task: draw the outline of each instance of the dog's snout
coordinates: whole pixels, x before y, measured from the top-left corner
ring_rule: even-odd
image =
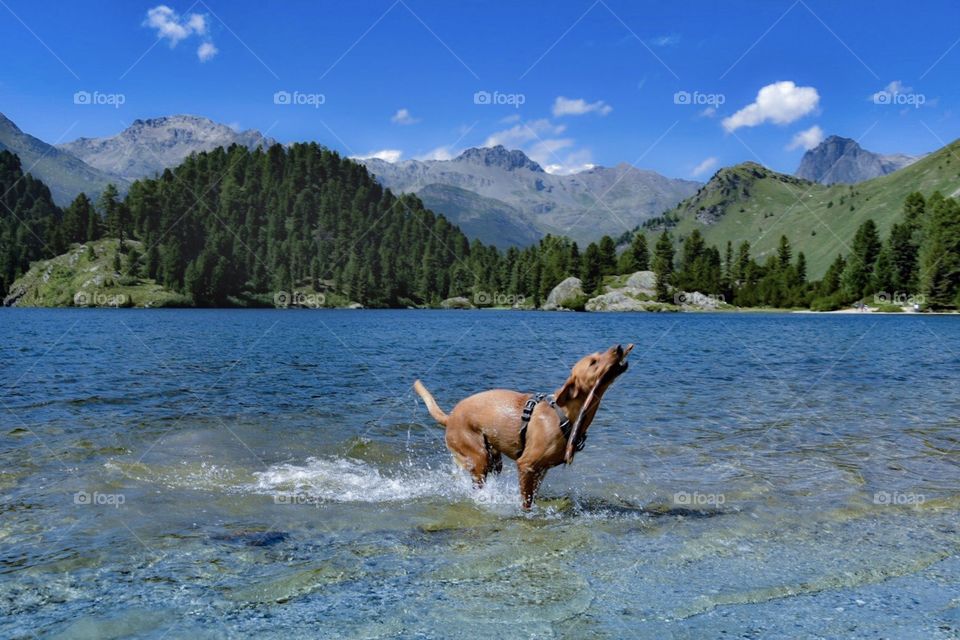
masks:
[[[617,353],[618,357],[622,356],[623,354],[623,350],[622,346],[618,344],[616,348]]]

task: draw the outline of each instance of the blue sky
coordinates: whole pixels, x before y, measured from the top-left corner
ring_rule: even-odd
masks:
[[[590,165],[626,162],[673,176],[706,180],[717,167],[752,159],[785,173],[794,171],[805,148],[830,133],[849,136],[874,151],[918,153],[932,150],[960,136],[957,116],[960,8],[954,2],[778,1],[625,2],[600,0],[531,3],[415,0],[361,0],[357,2],[136,1],[57,2],[0,0],[0,110],[26,131],[50,142],[114,134],[135,119],[189,112],[243,128],[256,128],[281,141],[315,140],[348,155],[380,154],[390,158],[445,157],[470,146],[500,142],[526,151],[552,171],[569,172]],[[88,92],[96,104],[74,104],[75,92]],[[291,104],[276,103],[276,92],[288,92]]]

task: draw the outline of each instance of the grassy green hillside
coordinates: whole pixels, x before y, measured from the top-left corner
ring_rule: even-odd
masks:
[[[66,253],[51,259],[34,262],[29,271],[16,281],[11,288],[9,297],[14,298],[16,306],[39,307],[87,306],[94,307],[134,307],[190,306],[191,300],[166,289],[150,279],[125,276],[115,272],[113,263],[118,243],[117,239],[103,239],[85,244],[75,245]],[[139,252],[143,250],[141,242],[127,241],[127,246],[135,246]]]
[[[751,243],[753,256],[761,260],[767,253],[775,252],[781,234],[788,237],[796,253],[802,251],[807,257],[809,278],[820,278],[838,253],[846,254],[857,227],[869,218],[874,219],[883,237],[901,214],[903,201],[910,192],[919,191],[926,197],[938,190],[949,197],[960,191],[960,139],[915,163],[891,174],[853,185],[824,186],[775,172],[751,162],[720,170],[697,194],[663,216],[678,242],[699,227],[707,242],[723,249],[729,239],[736,245],[745,240]],[[662,228],[662,223],[644,230],[653,239]]]
[[[134,277],[116,271],[114,261],[119,241],[113,237],[81,244],[75,244],[65,253],[51,259],[32,262],[29,270],[14,282],[4,304],[21,307],[195,307],[192,298],[166,288],[154,280],[146,277]],[[229,299],[229,306],[242,307],[296,307],[300,308],[347,307],[354,303],[348,298],[332,290],[333,282],[327,280],[325,292],[321,293],[306,285],[291,292],[277,292],[273,294],[258,294],[250,293]],[[146,249],[142,242],[127,239],[125,243],[126,249],[135,248],[142,255]],[[127,258],[125,253],[121,258],[121,267],[124,271]]]

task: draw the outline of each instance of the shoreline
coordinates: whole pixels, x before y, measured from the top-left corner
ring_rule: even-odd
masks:
[[[226,311],[262,311],[267,310],[290,311],[422,311],[462,312],[466,311],[497,312],[537,312],[557,314],[612,315],[634,314],[639,315],[683,314],[762,314],[839,315],[942,316],[960,315],[960,310],[948,311],[892,311],[845,309],[826,311],[816,311],[808,309],[782,308],[763,308],[759,307],[711,309],[677,309],[658,311],[625,310],[621,311],[589,311],[551,310],[535,308],[492,307],[457,308],[425,307],[321,307],[314,308],[306,307],[242,306],[207,307],[187,306],[24,306],[12,305],[0,308],[4,310],[67,310],[71,309],[100,310],[165,311],[169,310]]]

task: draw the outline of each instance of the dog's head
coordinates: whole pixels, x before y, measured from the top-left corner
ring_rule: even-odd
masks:
[[[579,410],[567,444],[565,459],[567,463],[572,462],[575,444],[581,433],[585,434],[595,414],[604,393],[611,383],[628,368],[627,358],[634,345],[630,344],[625,347],[616,344],[606,351],[588,355],[578,361],[557,397],[557,403],[562,406],[579,405]]]
[[[568,378],[557,397],[557,403],[564,406],[578,400],[584,402],[591,391],[598,400],[612,382],[628,368],[627,358],[634,345],[630,343],[625,349],[620,345],[615,345],[603,352],[598,352],[585,356],[575,364]]]

